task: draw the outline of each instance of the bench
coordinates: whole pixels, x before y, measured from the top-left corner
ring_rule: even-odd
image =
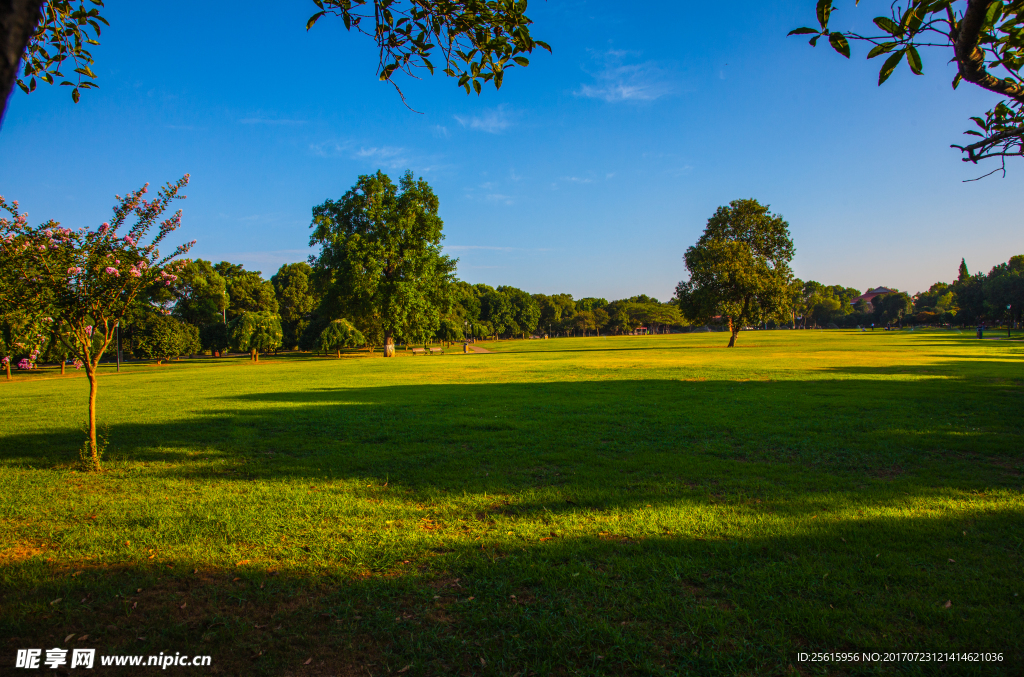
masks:
[[[430,354],[437,353],[443,354],[443,348],[439,347],[434,347],[430,348]]]
[[[413,348],[412,351],[414,355],[419,354],[424,354],[425,350],[422,348]]]

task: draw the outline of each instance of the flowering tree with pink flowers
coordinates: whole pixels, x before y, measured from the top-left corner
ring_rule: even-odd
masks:
[[[178,192],[189,182],[187,176],[161,188],[154,199],[147,201],[148,184],[124,197],[118,196],[112,219],[95,230],[62,228],[57,222],[50,221],[38,226],[29,226],[26,214],[20,212],[17,202],[8,203],[0,196],[0,209],[11,216],[0,217],[0,266],[6,279],[0,286],[0,303],[28,313],[47,312],[55,324],[54,335],[84,367],[90,384],[88,411],[88,439],[83,450],[83,461],[89,470],[100,470],[100,450],[97,442],[96,417],[97,373],[100,359],[114,338],[116,328],[142,291],[154,285],[171,286],[187,261],[180,259],[196,241],[178,246],[170,255],[162,257],[157,246],[182,223],[180,210],[160,222],[161,217],[174,200],[185,198]],[[158,232],[144,245],[148,232],[159,223]],[[124,232],[126,222],[134,216],[135,223]]]

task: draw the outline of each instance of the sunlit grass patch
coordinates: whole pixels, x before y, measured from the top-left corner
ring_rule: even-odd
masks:
[[[722,334],[499,342],[490,354],[404,357],[398,360],[268,357],[258,365],[227,361],[103,378],[100,417],[110,426],[107,472],[92,475],[71,471],[81,434],[75,420],[85,393],[83,380],[17,381],[2,390],[9,423],[0,439],[0,633],[21,646],[57,646],[70,633],[88,634],[108,653],[176,651],[211,655],[224,674],[386,674],[413,665],[405,674],[789,674],[797,651],[882,650],[1000,650],[1008,658],[1002,665],[947,665],[947,674],[1012,674],[1022,661],[1020,560],[1024,525],[1020,347],[937,332],[744,332],[736,349],[726,350]],[[906,664],[904,674],[932,674],[928,666]],[[875,669],[845,666],[847,675]]]

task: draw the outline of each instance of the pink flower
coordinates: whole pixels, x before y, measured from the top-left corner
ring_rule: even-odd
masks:
[[[77,370],[79,370],[85,365],[80,360],[76,358],[73,363],[73,367]]]
[[[109,222],[104,222],[101,226],[98,231],[100,234],[104,234],[109,230],[110,226]]]
[[[128,243],[130,245],[136,245],[136,241],[129,235],[124,236],[124,241]]]
[[[84,328],[87,335],[91,337],[93,333],[93,326],[87,326]]]
[[[81,273],[83,269],[80,267],[70,267],[67,272],[69,276],[70,275],[77,274]]]
[[[111,274],[117,277],[119,277],[119,272],[116,268],[110,267],[108,267],[104,269],[107,274]]]
[[[11,361],[11,357],[9,356],[5,356],[1,361],[0,359],[0,364],[7,366]]]
[[[137,278],[141,277],[142,273],[137,268],[133,267],[128,271],[130,275]]]

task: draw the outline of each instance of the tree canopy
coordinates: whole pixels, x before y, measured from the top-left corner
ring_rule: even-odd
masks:
[[[259,362],[259,353],[274,350],[281,345],[282,333],[280,316],[275,313],[264,311],[243,313],[229,323],[228,329],[231,347],[240,351],[249,352],[251,361]]]
[[[314,208],[310,245],[321,247],[312,264],[316,283],[324,295],[323,305],[330,315],[350,317],[370,342],[385,345],[385,355],[392,356],[395,341],[416,342],[434,335],[450,298],[446,288],[453,283],[456,261],[443,254],[441,248],[443,223],[438,214],[439,201],[426,181],[406,172],[396,186],[386,174],[360,175],[355,185],[338,200],[328,200]]]
[[[708,320],[721,315],[728,320],[730,331],[729,347],[734,347],[738,333],[745,324],[783,319],[788,308],[789,283],[792,276],[789,264],[795,252],[786,221],[779,215],[770,213],[769,206],[763,206],[753,199],[733,200],[728,207],[720,207],[708,221],[704,232],[695,245],[687,249],[684,259],[691,278],[677,285],[676,294],[680,308],[690,318]]]
[[[351,322],[343,318],[331,321],[320,333],[318,339],[318,349],[326,352],[336,352],[337,357],[341,357],[342,348],[358,347],[365,344],[365,338]]]
[[[999,158],[1002,164],[992,172],[1004,170],[1006,157],[1024,155],[1024,80],[1020,74],[1024,62],[1024,0],[909,0],[904,4],[888,3],[886,13],[873,19],[876,30],[868,35],[853,31],[831,31],[829,26],[835,7],[832,0],[818,0],[816,7],[817,28],[805,27],[794,29],[789,35],[813,35],[809,42],[814,47],[820,38],[825,38],[836,51],[847,58],[851,56],[850,40],[871,45],[867,58],[886,57],[880,68],[877,84],[883,84],[904,59],[913,74],[922,75],[925,67],[920,50],[937,51],[941,59],[957,64],[957,73],[952,82],[953,89],[966,82],[1004,97],[1002,101],[982,115],[972,116],[975,127],[964,133],[978,139],[964,145],[952,144],[964,154],[963,161],[975,163],[988,158]]]
[[[529,65],[528,55],[539,47],[551,52],[549,45],[531,36],[526,0],[361,0],[311,0],[317,11],[307,20],[307,31],[325,16],[339,17],[347,30],[353,30],[374,40],[379,55],[377,73],[380,80],[393,84],[400,93],[395,77],[399,72],[413,77],[424,69],[433,75],[435,51],[443,62],[442,72],[458,81],[459,86],[479,94],[488,81],[500,89],[506,69]],[[11,0],[0,3],[0,120],[15,82],[28,94],[36,89],[37,80],[55,85],[68,61],[74,67],[71,80],[60,80],[60,84],[72,87],[72,100],[78,103],[81,89],[97,87],[90,47],[98,45],[102,25],[109,25],[99,12],[104,0],[81,0],[77,6],[70,0]],[[24,63],[22,78],[17,75],[19,61]]]

